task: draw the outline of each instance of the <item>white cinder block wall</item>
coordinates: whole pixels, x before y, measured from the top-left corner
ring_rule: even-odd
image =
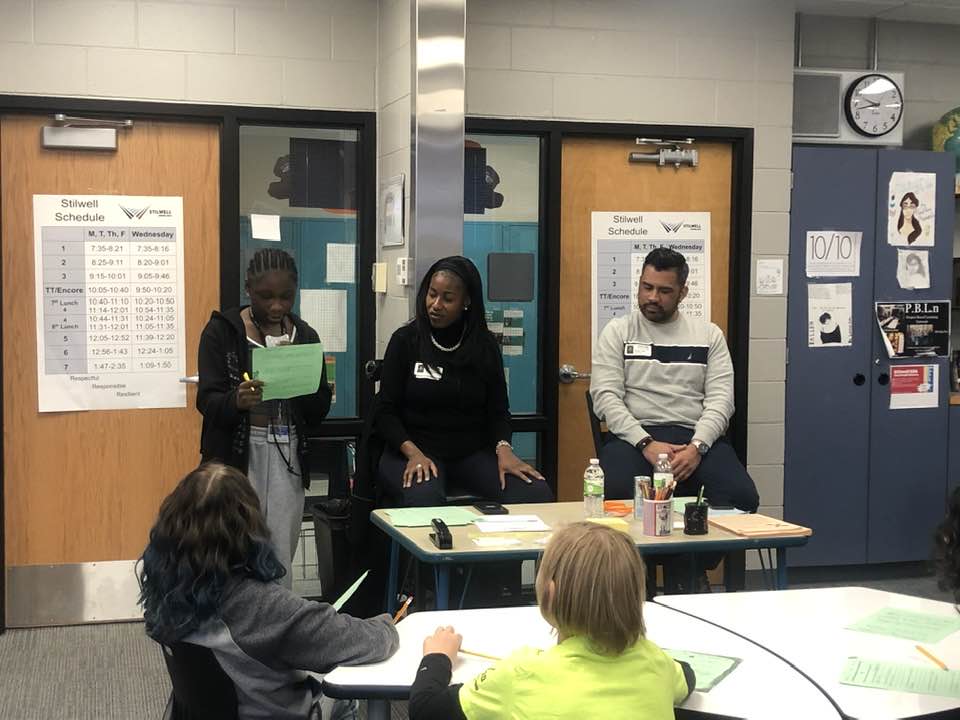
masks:
[[[382,358],[392,332],[410,318],[410,295],[416,289],[397,286],[395,276],[396,260],[410,253],[409,222],[409,194],[411,127],[411,11],[410,0],[381,0],[379,21],[380,25],[379,57],[377,72],[378,151],[378,174],[381,182],[402,173],[406,178],[404,226],[405,241],[402,247],[380,248],[380,223],[378,223],[378,258],[387,264],[388,293],[377,295],[376,357]]]
[[[202,0],[196,2],[120,0],[0,0],[0,93],[102,97],[126,99],[359,110],[370,111],[376,109],[377,1],[373,0]]]
[[[794,30],[794,4],[788,0],[513,0],[467,0],[467,113],[478,116],[754,127],[755,133],[752,262],[761,257],[788,257]],[[751,287],[749,390],[748,419],[748,467],[760,490],[763,513],[782,515],[783,477],[786,297],[755,297]]]

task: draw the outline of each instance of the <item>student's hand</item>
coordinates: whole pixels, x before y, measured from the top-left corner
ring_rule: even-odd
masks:
[[[656,441],[652,441],[645,446],[642,452],[643,456],[655,468],[659,454],[667,454],[672,464],[673,463],[675,453],[688,446],[682,445],[676,445],[664,442]],[[676,469],[674,466],[674,472],[676,475]]]
[[[696,446],[691,443],[685,446],[680,450],[674,453],[673,459],[671,461],[672,468],[676,482],[682,482],[688,479],[698,467],[701,461],[701,456]]]
[[[447,626],[443,627],[438,627],[434,634],[424,639],[423,646],[423,654],[441,653],[447,655],[450,659],[452,664],[456,663],[458,653],[462,643],[462,636],[456,633],[452,626]]]
[[[238,386],[236,397],[237,408],[242,411],[247,411],[262,401],[262,395],[263,381],[256,379],[244,381]]]
[[[405,453],[409,459],[403,474],[402,487],[407,488],[411,487],[414,481],[418,484],[429,481],[432,478],[438,476],[438,470],[434,462],[423,453],[410,442],[411,447],[410,451]]]
[[[496,450],[498,462],[500,484],[501,490],[505,489],[506,480],[505,479],[506,474],[511,474],[516,476],[523,480],[528,484],[532,483],[534,479],[544,481],[545,479],[536,469],[516,456],[510,447],[501,444]]]

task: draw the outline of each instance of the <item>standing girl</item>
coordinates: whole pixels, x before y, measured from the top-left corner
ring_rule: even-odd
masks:
[[[263,381],[250,378],[252,349],[290,344],[320,343],[317,332],[291,312],[297,293],[298,274],[293,258],[285,251],[273,248],[256,251],[248,266],[245,285],[250,305],[212,314],[202,334],[199,347],[199,385],[196,405],[203,416],[201,452],[203,462],[217,460],[246,472],[258,496],[277,554],[287,571],[283,581],[288,588],[292,586],[291,564],[300,535],[305,489],[309,484],[305,435],[307,427],[317,425],[328,413],[332,398],[324,367],[316,393],[283,400],[262,401]]]

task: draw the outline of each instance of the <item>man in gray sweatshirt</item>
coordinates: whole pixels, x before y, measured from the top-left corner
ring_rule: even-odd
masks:
[[[605,474],[606,498],[633,498],[633,477],[650,474],[659,454],[668,455],[678,486],[675,495],[696,495],[703,486],[705,496],[715,505],[729,505],[752,512],[760,505],[757,489],[729,443],[723,437],[734,410],[733,393],[734,372],[725,339],[718,326],[681,314],[677,308],[686,295],[689,268],[682,253],[659,247],[645,257],[638,294],[638,311],[610,320],[601,332],[593,353],[590,390],[596,414],[605,421],[610,434],[600,453],[600,462]]]

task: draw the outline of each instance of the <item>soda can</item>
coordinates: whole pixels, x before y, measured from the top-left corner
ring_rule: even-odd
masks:
[[[634,519],[638,520],[642,519],[642,509],[644,497],[643,487],[645,483],[648,486],[652,486],[652,480],[650,476],[641,475],[634,477],[635,486],[634,505]]]

